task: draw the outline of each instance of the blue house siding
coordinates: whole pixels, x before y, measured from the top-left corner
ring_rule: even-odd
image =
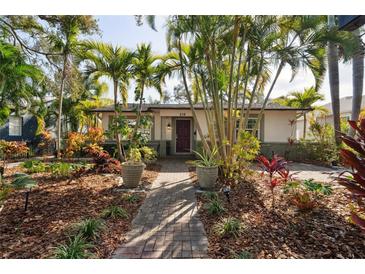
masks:
[[[0,127],[0,139],[1,139],[9,141],[22,141],[31,142],[35,140],[37,127],[37,121],[36,117],[29,115],[27,115],[22,117],[23,120],[22,125],[22,135],[20,136],[9,136],[9,124],[8,122],[4,125]]]

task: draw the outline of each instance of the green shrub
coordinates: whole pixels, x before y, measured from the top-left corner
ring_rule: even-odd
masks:
[[[97,219],[86,219],[75,225],[75,230],[76,234],[78,234],[83,238],[89,240],[94,240],[99,237],[99,233],[105,228],[105,224],[103,220]]]
[[[135,203],[139,202],[141,199],[139,195],[133,194],[129,194],[125,196],[124,195],[124,199],[130,203],[134,204]]]
[[[46,169],[47,165],[43,162],[38,160],[27,160],[22,164],[22,168],[23,167],[26,169],[27,173],[41,173],[46,171]]]
[[[88,258],[92,255],[86,250],[91,248],[94,246],[91,244],[86,242],[84,238],[80,235],[74,235],[76,236],[69,237],[68,241],[66,244],[62,244],[55,248],[55,258],[58,259],[83,259]]]
[[[204,198],[210,201],[214,200],[218,200],[218,193],[210,191],[206,192],[204,192],[203,195]]]
[[[225,212],[225,209],[222,204],[220,200],[216,199],[218,200],[213,200],[209,202],[206,206],[206,208],[209,214],[212,215],[217,215],[222,213]]]
[[[2,205],[5,200],[12,190],[12,188],[8,185],[2,184],[4,185],[0,185],[0,206]]]
[[[72,164],[64,162],[56,162],[48,165],[48,169],[52,174],[53,176],[58,177],[69,177],[74,170],[74,166]]]
[[[232,235],[236,237],[240,234],[241,230],[241,224],[239,220],[233,217],[229,217],[224,219],[223,219],[215,225],[214,229],[216,234],[217,234],[220,236],[230,236]]]
[[[102,211],[102,217],[105,218],[110,218],[114,219],[121,218],[128,218],[129,216],[128,212],[124,209],[118,206],[111,206]]]

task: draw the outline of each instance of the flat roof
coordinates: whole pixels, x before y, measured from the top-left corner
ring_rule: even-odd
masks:
[[[155,109],[190,109],[190,104],[142,104],[142,112],[147,112],[151,111]],[[304,111],[306,110],[310,112],[311,108],[296,108],[287,106],[283,106],[279,104],[275,103],[268,103],[265,108],[265,110],[278,110],[285,111],[289,110],[294,111]],[[134,112],[138,109],[138,104],[129,103],[125,106],[120,105],[123,112]],[[114,112],[114,105],[107,106],[93,109],[92,112]],[[257,103],[252,105],[251,110],[259,110],[262,108],[262,104],[257,104]],[[196,109],[204,109],[203,104],[195,104],[194,107]],[[247,105],[245,105],[246,110]],[[224,107],[227,109],[227,106]]]

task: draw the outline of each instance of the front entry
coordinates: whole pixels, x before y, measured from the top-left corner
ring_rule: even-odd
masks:
[[[176,153],[191,153],[191,120],[187,119],[177,119],[176,122]]]

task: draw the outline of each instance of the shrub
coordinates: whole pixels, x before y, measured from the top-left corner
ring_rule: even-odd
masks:
[[[250,133],[246,131],[239,131],[237,141],[233,146],[232,151],[233,155],[233,159],[230,170],[231,170],[231,174],[228,175],[231,177],[246,177],[249,173],[250,169],[249,168],[250,162],[256,158],[259,153],[260,149],[260,143],[258,139]]]
[[[55,258],[60,259],[83,259],[88,258],[92,255],[86,250],[93,247],[93,245],[89,243],[86,242],[84,238],[80,235],[74,235],[76,236],[69,237],[68,242],[65,244],[58,246],[55,250]]]
[[[111,206],[107,208],[102,212],[102,217],[105,218],[110,218],[114,219],[121,218],[128,218],[129,216],[128,212],[124,209],[118,206]]]
[[[87,149],[87,153],[93,157],[93,161],[95,165],[94,170],[98,173],[115,173],[120,174],[122,169],[121,165],[119,161],[111,157],[108,152],[104,151],[103,149],[96,145],[89,145]]]
[[[37,146],[40,151],[40,153],[43,155],[47,153],[45,152],[48,152],[51,146],[52,142],[52,137],[50,132],[46,130],[43,129],[38,136],[39,136],[40,140]]]
[[[241,231],[241,224],[239,220],[235,218],[231,217],[227,217],[229,218],[222,219],[219,223],[215,225],[214,229],[216,233],[220,236],[230,236],[232,235],[236,237],[239,236],[239,235]]]
[[[12,190],[11,186],[5,184],[1,184],[0,187],[0,207],[4,202],[5,200]]]
[[[89,146],[96,145],[100,145],[104,140],[104,134],[103,129],[99,128],[89,128],[86,134],[84,134],[77,132],[69,132],[68,137],[66,145],[66,155],[69,157],[73,156],[76,153],[81,153]]]
[[[157,153],[153,148],[146,146],[142,146],[139,150],[141,154],[142,158],[145,163],[149,163],[155,161],[157,157]]]
[[[136,203],[140,201],[141,199],[139,195],[134,194],[131,194],[127,195],[123,198],[130,203]]]
[[[203,195],[204,198],[210,201],[214,200],[218,200],[218,193],[209,191],[208,192],[204,192]]]
[[[308,210],[312,209],[318,205],[319,200],[326,196],[331,194],[332,192],[331,186],[316,182],[313,181],[313,179],[309,179],[302,182],[298,181],[292,181],[287,183],[284,188],[284,193],[289,194],[292,203],[296,205],[300,210]]]
[[[37,160],[27,160],[22,164],[22,168],[23,167],[26,169],[27,173],[40,173],[45,172],[47,167],[45,163],[41,161]]]
[[[211,201],[205,206],[207,210],[210,215],[218,215],[226,211],[220,200],[216,199]]]
[[[350,148],[342,148],[340,151],[340,155],[345,165],[351,167],[352,171],[345,172],[340,175],[338,179],[339,184],[345,186],[352,194],[357,206],[354,206],[351,213],[351,218],[354,223],[358,225],[361,229],[365,230],[365,119],[361,119],[359,124],[355,121],[349,121],[349,123],[356,133],[355,138],[342,134],[342,141]]]
[[[53,163],[50,163],[47,168],[52,174],[53,176],[58,177],[69,177],[72,173],[74,170],[74,168],[72,164],[64,162],[57,162]]]
[[[76,234],[78,234],[83,238],[89,240],[94,240],[98,237],[100,232],[105,228],[105,222],[99,219],[86,219],[75,225],[75,230]]]
[[[277,186],[281,183],[288,180],[289,176],[289,172],[287,168],[287,163],[284,158],[279,157],[275,154],[270,162],[265,156],[262,155],[257,158],[259,165],[262,169],[263,170],[262,175],[266,172],[269,176],[268,185],[271,191],[272,195],[272,207],[274,207],[275,199],[275,193],[274,191]],[[279,175],[281,177],[274,177],[275,175]]]

